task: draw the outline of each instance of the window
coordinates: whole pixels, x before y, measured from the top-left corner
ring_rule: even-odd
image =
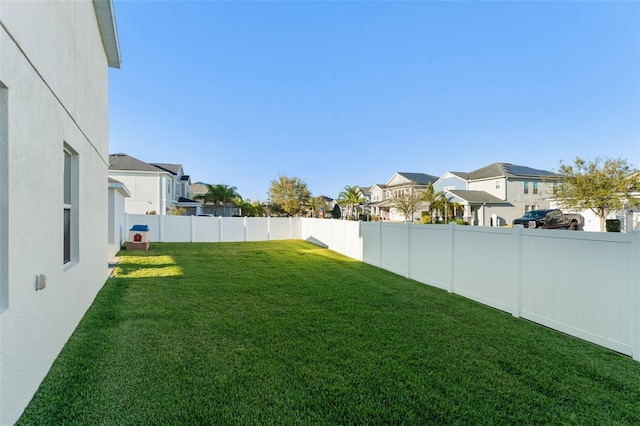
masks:
[[[529,182],[525,181],[524,184],[524,194],[528,194],[529,192]]]
[[[71,262],[71,179],[71,154],[65,150],[64,153],[64,198],[63,202],[64,232],[64,264]]]
[[[500,180],[496,180],[495,183],[495,189],[500,189],[501,185],[501,184]]]
[[[533,194],[538,194],[538,182],[533,182]]]
[[[79,239],[78,236],[78,211],[77,207],[78,201],[78,155],[65,143],[63,151],[63,232],[63,264],[68,264],[77,259]]]
[[[170,194],[171,194],[171,183],[168,179],[167,181],[167,193]]]

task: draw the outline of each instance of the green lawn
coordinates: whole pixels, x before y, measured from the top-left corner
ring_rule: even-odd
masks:
[[[153,243],[149,252],[124,252],[115,277],[108,281],[53,366],[18,424],[129,424],[134,425],[167,424],[471,424],[630,424],[640,422],[640,363],[616,353],[439,290],[350,259],[302,241],[285,242],[193,244]]]

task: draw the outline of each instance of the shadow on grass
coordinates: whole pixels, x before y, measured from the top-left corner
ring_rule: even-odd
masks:
[[[183,275],[183,271],[172,256],[165,255],[133,256],[125,256],[120,256],[120,261],[114,271],[114,277],[119,278],[144,278],[167,277],[178,276]]]

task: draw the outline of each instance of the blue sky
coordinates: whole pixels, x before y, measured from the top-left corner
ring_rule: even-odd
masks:
[[[110,69],[110,153],[123,152],[147,162],[180,163],[193,181],[234,185],[245,199],[266,200],[270,182],[280,175],[304,179],[313,195],[336,197],[346,184],[366,186],[385,182],[397,171],[441,175],[447,171],[471,171],[498,161],[551,170],[576,158],[621,157],[640,168],[640,2],[469,2],[299,1],[295,2],[133,1],[114,0],[122,59],[122,69]]]

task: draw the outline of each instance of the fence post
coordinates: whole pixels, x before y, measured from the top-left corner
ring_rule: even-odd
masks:
[[[248,230],[248,221],[246,215],[244,218],[244,242],[247,242]]]
[[[633,304],[632,302],[633,310],[632,336],[633,340],[632,353],[632,358],[637,361],[640,361],[640,262],[637,261],[640,259],[640,229],[632,232],[630,245],[631,257],[630,255],[631,263],[632,290]]]
[[[267,216],[267,241],[270,241],[271,221],[271,216]]]
[[[192,215],[191,217],[190,215],[190,242],[194,242],[195,238],[195,223],[194,218],[196,217]]]
[[[448,289],[449,294],[454,292],[454,288],[455,260],[455,232],[457,224],[454,222],[450,222],[449,227],[450,248],[449,259],[449,265],[450,269]]]
[[[382,247],[382,233],[383,221],[381,217],[379,221],[378,237],[379,257],[378,267],[382,269],[382,252],[383,254]]]
[[[218,223],[219,229],[219,241],[217,242],[222,242],[223,240],[223,231],[222,216],[219,216],[218,219],[219,225]]]
[[[164,242],[164,221],[165,215],[161,214],[159,216],[159,238],[160,242]]]
[[[511,312],[514,317],[519,318],[521,310],[522,274],[521,272],[522,260],[522,233],[523,225],[514,225],[512,229],[513,240],[512,251],[514,258],[513,268],[512,270],[515,276],[512,276],[512,298],[511,303],[512,310]]]
[[[411,222],[407,222],[407,271],[406,276],[407,278],[411,278]]]

